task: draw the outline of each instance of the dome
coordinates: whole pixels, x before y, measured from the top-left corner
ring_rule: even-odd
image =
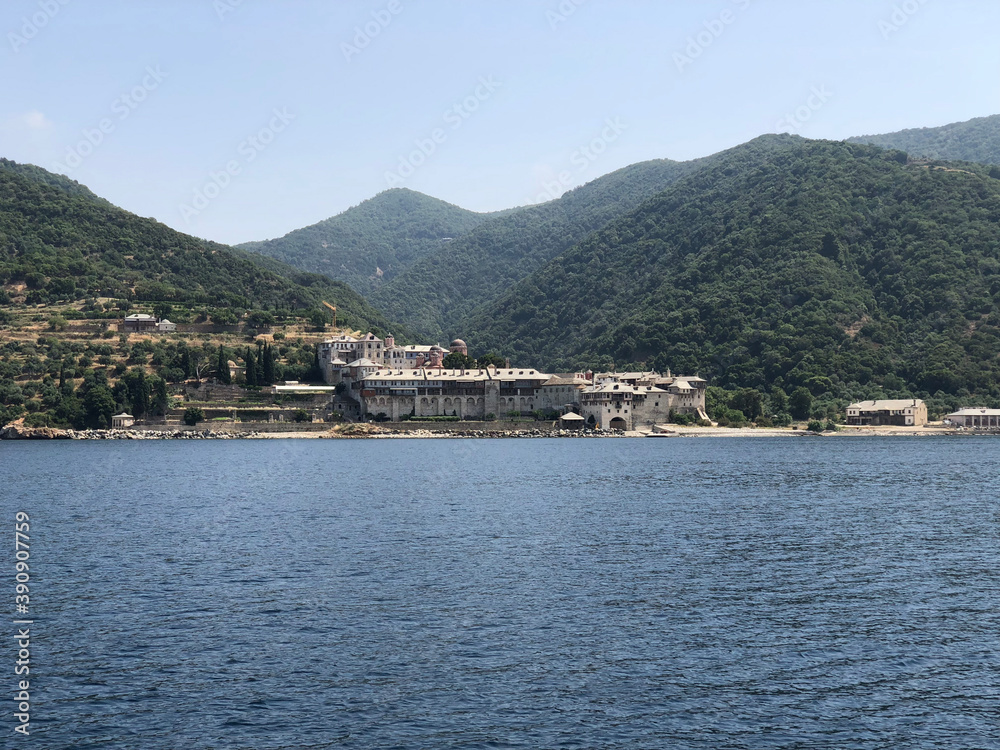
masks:
[[[463,348],[467,346],[465,341],[460,339],[456,339],[451,342],[451,347],[463,347]]]
[[[430,352],[444,352],[443,348],[438,345],[435,345],[430,348]]]

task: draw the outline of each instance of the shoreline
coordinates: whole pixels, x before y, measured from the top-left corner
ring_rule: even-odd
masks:
[[[488,429],[477,428],[464,430],[452,427],[435,429],[402,429],[366,423],[348,423],[333,426],[325,430],[308,429],[260,430],[176,428],[146,429],[65,430],[53,428],[31,428],[13,424],[0,429],[0,440],[161,440],[252,439],[256,440],[297,439],[524,439],[551,438],[596,439],[645,438],[735,438],[814,437],[832,438],[855,437],[932,437],[937,436],[960,437],[997,435],[997,432],[964,430],[938,425],[915,427],[858,427],[840,426],[836,432],[814,433],[805,430],[782,428],[748,428],[688,427],[666,425],[626,432],[599,432],[556,429],[550,426],[519,429],[508,428]]]

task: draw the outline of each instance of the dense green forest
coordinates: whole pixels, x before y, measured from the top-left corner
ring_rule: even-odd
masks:
[[[843,143],[795,141],[788,149],[774,149],[769,136],[731,151],[726,158],[696,172],[549,263],[476,314],[468,326],[468,339],[531,365],[562,371],[591,366],[646,366],[700,374],[725,387],[792,391],[802,386],[818,397],[859,398],[886,394],[936,396],[941,400],[1000,399],[1000,180],[989,177],[989,167],[967,164],[915,165],[901,152]]]
[[[849,139],[849,142],[864,143],[886,148],[906,151],[911,157],[918,158],[960,160],[1000,166],[1000,114],[934,128],[909,129],[890,134],[862,136]]]
[[[429,340],[445,340],[466,330],[466,318],[474,308],[492,300],[550,260],[685,175],[697,170],[706,160],[681,163],[665,160],[655,160],[634,165],[607,175],[567,193],[557,200],[507,213],[486,223],[416,263],[395,279],[372,294],[369,299],[392,318],[405,321]]]
[[[475,213],[411,190],[399,188],[386,191],[336,216],[308,227],[294,231],[279,239],[242,244],[240,248],[280,260],[302,270],[320,273],[347,283],[362,294],[368,294],[401,273],[419,259],[438,251],[451,240],[465,235],[495,215]]]
[[[141,218],[117,208],[75,182],[35,167],[0,159],[0,285],[24,285],[23,302],[29,305],[107,296],[132,302],[162,301],[244,311],[250,308],[290,311],[314,308],[325,298],[338,304],[342,319],[359,328],[391,329],[384,317],[344,283],[273,264],[270,270],[225,246],[184,235],[150,219]],[[1,290],[0,305],[11,303],[11,293]]]

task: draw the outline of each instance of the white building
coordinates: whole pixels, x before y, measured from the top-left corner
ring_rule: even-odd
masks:
[[[340,370],[348,363],[363,359],[372,361],[380,365],[384,364],[384,342],[370,332],[364,336],[360,337],[344,334],[321,342],[318,346],[320,368],[326,383],[339,383],[341,375]]]
[[[414,345],[407,346],[394,346],[386,349],[385,358],[385,365],[394,370],[404,369],[413,370],[424,366],[430,359],[432,346]]]
[[[1000,429],[1000,409],[991,409],[976,407],[968,407],[946,416],[945,421],[957,426],[972,429]]]

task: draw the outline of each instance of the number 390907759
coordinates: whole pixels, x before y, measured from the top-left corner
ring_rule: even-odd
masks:
[[[16,604],[25,605],[29,604],[29,560],[30,556],[29,517],[27,513],[18,512],[15,517],[15,556]]]

